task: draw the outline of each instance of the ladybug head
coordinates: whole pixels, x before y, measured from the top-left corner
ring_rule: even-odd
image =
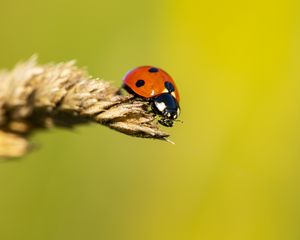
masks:
[[[163,117],[158,121],[163,125],[169,127],[173,126],[173,120],[175,120],[178,116],[180,112],[180,108],[178,103],[176,99],[169,93],[164,93],[152,99],[153,104],[152,105],[154,112],[155,112]]]

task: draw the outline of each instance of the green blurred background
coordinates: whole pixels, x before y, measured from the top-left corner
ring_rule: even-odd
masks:
[[[252,239],[271,239],[300,240],[300,107],[300,67],[300,2],[296,0],[266,1],[257,0],[249,1],[230,0],[226,1],[166,0],[141,1],[137,0],[118,1],[88,0],[82,1],[60,0],[43,1],[27,0],[0,0],[0,68],[11,68],[17,61],[26,59],[38,52],[40,63],[76,60],[80,66],[86,66],[91,75],[113,81],[116,86],[121,85],[121,78],[127,70],[140,65],[150,64],[164,68],[174,77],[181,93],[182,123],[178,123],[171,129],[167,129],[176,145],[157,141],[132,138],[98,125],[80,126],[72,132],[60,129],[36,133],[32,139],[38,149],[20,160],[0,163],[0,240],[22,239],[39,240],[120,239],[124,240],[213,239],[243,240]]]

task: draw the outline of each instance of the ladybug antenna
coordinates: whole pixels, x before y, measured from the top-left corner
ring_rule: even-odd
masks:
[[[184,122],[182,120],[176,119],[174,121],[178,122],[183,124]]]

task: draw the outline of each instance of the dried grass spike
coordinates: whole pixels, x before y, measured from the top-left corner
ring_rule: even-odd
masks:
[[[111,83],[101,80],[91,78],[84,69],[76,66],[74,61],[63,63],[53,64],[53,63],[42,65],[37,64],[36,57],[32,57],[27,61],[17,64],[12,71],[0,71],[0,157],[10,157],[21,156],[25,154],[28,148],[27,137],[36,130],[41,129],[46,129],[52,126],[57,126],[69,128],[79,124],[85,124],[89,122],[96,122],[115,130],[131,136],[166,140],[167,134],[161,131],[153,113],[147,111],[147,103],[140,100],[134,99],[130,96],[124,96],[116,95],[117,89]]]

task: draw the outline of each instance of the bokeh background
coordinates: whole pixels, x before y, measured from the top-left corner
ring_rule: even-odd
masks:
[[[168,130],[175,145],[157,141],[132,138],[97,125],[81,126],[72,131],[57,129],[35,134],[32,139],[38,149],[22,159],[0,163],[0,240],[27,239],[34,240],[97,239],[114,240],[223,239],[234,240],[271,239],[300,240],[300,107],[300,20],[300,4],[298,0],[207,1],[185,0],[154,0],[150,1],[132,0],[120,1],[88,0],[82,1],[60,0],[43,1],[27,0],[1,0],[0,5],[0,68],[11,68],[19,60],[24,60],[37,52],[40,63],[64,61],[76,59],[80,66],[86,66],[91,75],[113,81],[116,86],[120,85],[122,77],[127,70],[140,65],[150,64],[164,68],[174,77],[181,93],[182,122]]]

